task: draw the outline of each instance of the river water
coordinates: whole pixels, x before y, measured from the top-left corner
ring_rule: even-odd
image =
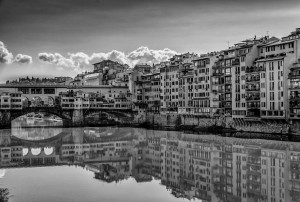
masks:
[[[196,201],[242,201],[275,201],[282,202],[299,201],[300,191],[300,144],[295,142],[287,142],[256,139],[241,139],[207,134],[197,135],[180,132],[151,130],[136,128],[117,128],[113,127],[91,128],[48,128],[44,130],[40,128],[30,129],[20,124],[14,124],[12,130],[0,130],[0,188],[8,188],[11,202],[85,202],[108,201]]]

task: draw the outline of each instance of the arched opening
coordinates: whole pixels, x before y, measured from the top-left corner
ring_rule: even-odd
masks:
[[[54,150],[54,148],[52,147],[45,147],[44,150],[45,155],[49,155],[53,154]]]
[[[41,155],[42,149],[40,148],[31,148],[31,154],[35,156],[39,155],[40,153]]]
[[[49,96],[45,98],[44,97],[43,104],[43,105],[49,107],[53,107],[55,104],[55,99],[53,97]]]
[[[22,152],[24,157],[25,156],[28,154],[29,150],[28,148],[23,148]]]
[[[23,108],[25,108],[30,107],[31,102],[30,101],[26,96],[22,96],[22,104]]]
[[[43,106],[43,102],[44,103],[42,99],[43,98],[38,97],[40,96],[36,96],[32,98],[31,103],[31,107],[39,107]]]

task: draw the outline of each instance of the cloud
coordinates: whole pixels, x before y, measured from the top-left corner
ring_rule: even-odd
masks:
[[[28,55],[18,54],[17,54],[14,59],[14,62],[20,64],[28,64],[32,63],[32,57]]]
[[[62,68],[68,68],[75,67],[75,64],[73,60],[72,59],[63,57],[61,54],[57,53],[51,54],[53,53],[39,53],[38,56],[38,58],[42,61],[47,63],[54,64]]]
[[[8,50],[5,45],[1,40],[0,43],[0,63],[9,64],[15,63],[22,64],[28,64],[32,63],[32,57],[28,55],[21,54],[17,54],[14,59],[14,57],[12,53],[8,51]]]
[[[157,63],[162,62],[167,60],[174,55],[179,53],[175,51],[167,48],[160,50],[149,49],[148,47],[142,46],[134,50],[126,55],[125,53],[117,50],[113,50],[109,52],[105,53],[94,53],[89,56],[88,54],[82,52],[72,53],[68,53],[67,58],[58,53],[39,53],[38,58],[43,62],[50,63],[58,66],[62,68],[70,68],[76,71],[82,70],[86,68],[91,68],[91,64],[104,60],[110,60],[118,62],[122,64],[127,64],[132,67],[136,64],[141,63]]]
[[[167,60],[174,55],[178,53],[177,52],[170,49],[166,48],[162,50],[156,50],[150,49],[147,47],[142,46],[128,54],[127,57],[131,62],[136,64],[137,63],[159,63]]]
[[[10,52],[8,50],[2,41],[0,41],[0,63],[11,64],[13,61],[13,54]]]

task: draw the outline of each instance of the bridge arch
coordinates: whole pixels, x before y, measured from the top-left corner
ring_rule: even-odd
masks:
[[[16,111],[12,111],[11,114],[11,120],[13,120],[21,116],[32,113],[45,113],[54,115],[59,117],[64,120],[71,120],[72,118],[72,113],[65,111],[64,111],[59,107],[50,107],[44,106],[46,107],[28,107],[21,110]]]
[[[43,101],[41,97],[37,96],[34,96],[31,101],[31,107],[39,107],[43,105]]]
[[[23,148],[23,156],[48,156],[54,154],[54,147],[40,147],[34,148],[28,147],[30,148]]]
[[[132,114],[127,110],[121,110],[105,109],[88,109],[86,110],[85,110],[83,115],[85,116],[83,117],[87,117],[93,115],[100,114],[102,114],[100,113],[105,114],[109,116],[113,116],[119,118],[127,118],[132,117]]]
[[[31,102],[29,98],[23,95],[22,98],[22,103],[23,107],[30,107],[30,104]]]
[[[55,99],[51,96],[46,96],[48,97],[44,97],[43,101],[43,105],[46,106],[53,107],[55,104]]]
[[[31,147],[30,152],[32,155],[37,156],[41,154],[42,152],[42,148],[32,148]]]

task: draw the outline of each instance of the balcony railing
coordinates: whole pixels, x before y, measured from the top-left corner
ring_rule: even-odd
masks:
[[[211,75],[214,76],[221,76],[225,74],[220,72],[219,72],[215,72]]]
[[[258,96],[248,96],[250,97],[246,97],[246,101],[249,101],[260,100],[260,97]]]
[[[224,105],[224,108],[232,108],[232,104],[230,103],[231,104],[227,103]]]
[[[266,71],[266,69],[265,68],[261,66],[262,67],[258,67],[252,66],[254,67],[247,67],[246,69],[246,73],[257,73],[261,71]]]
[[[260,104],[258,103],[255,104],[254,102],[253,104],[247,105],[247,108],[250,109],[257,109],[258,108],[259,109],[260,108]]]
[[[294,96],[290,96],[289,98],[292,102],[293,99],[295,101],[296,100],[300,100],[300,96],[298,95]]]
[[[295,63],[293,64],[291,69],[300,69],[300,63]]]
[[[251,88],[246,88],[246,91],[260,91],[260,88],[258,87],[255,87]]]
[[[238,60],[234,61],[233,60],[232,65],[240,65],[240,61]]]
[[[300,74],[297,74],[289,73],[288,78],[300,78]]]
[[[249,79],[247,78],[246,77],[246,82],[259,82],[260,80],[260,78],[258,77],[254,77]]]
[[[227,88],[226,87],[225,92],[232,92],[232,89],[231,88]]]

